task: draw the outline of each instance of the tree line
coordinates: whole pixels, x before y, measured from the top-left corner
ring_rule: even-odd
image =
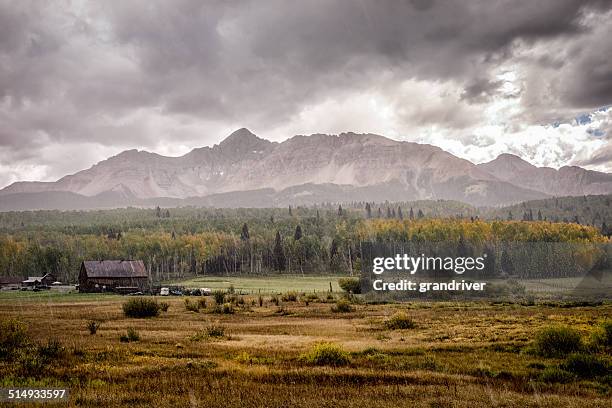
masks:
[[[198,275],[281,274],[326,274],[355,275],[360,271],[362,242],[462,242],[474,246],[504,241],[537,242],[608,242],[598,228],[574,223],[556,223],[545,221],[484,221],[475,216],[468,218],[428,218],[425,212],[400,206],[381,210],[382,216],[377,218],[378,207],[366,202],[361,208],[344,207],[267,209],[159,209],[130,209],[72,213],[36,212],[21,215],[21,220],[0,218],[0,273],[5,276],[37,276],[48,272],[65,282],[75,282],[82,260],[119,259],[142,259],[155,282],[179,279]]]

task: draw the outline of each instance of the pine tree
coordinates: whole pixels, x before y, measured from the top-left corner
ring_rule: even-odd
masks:
[[[377,218],[382,218],[382,212],[380,207],[378,207],[377,216]]]
[[[343,210],[341,205],[339,205],[337,212],[338,216],[342,216],[343,214]]]
[[[285,269],[286,260],[282,244],[281,236],[279,231],[277,231],[276,234],[274,247],[273,252],[273,260],[274,270],[281,271]]]
[[[302,237],[302,230],[300,225],[297,225],[295,231],[294,236],[294,240],[297,241],[301,239]]]
[[[509,221],[513,220],[513,215],[511,211],[508,212],[507,220]]]
[[[421,209],[419,209],[417,215],[417,216],[419,219],[424,218],[424,214]]]
[[[504,250],[501,257],[500,264],[502,272],[506,274],[507,275],[512,275],[514,271],[514,268],[513,263],[509,254],[506,250]]]
[[[365,208],[366,214],[366,218],[370,219],[372,214],[371,213],[371,207],[369,203],[366,203]]]
[[[398,206],[397,212],[399,220],[403,220],[403,216],[401,207]]]
[[[332,258],[336,255],[338,254],[338,245],[336,240],[334,239],[333,238],[330,248],[330,258]]]
[[[288,210],[289,215],[292,216],[292,209],[291,205],[289,205]]]
[[[248,227],[246,223],[244,223],[242,227],[241,234],[241,239],[242,241],[246,241],[250,239]]]
[[[386,212],[386,216],[388,219],[392,218],[392,216],[391,211],[389,207],[388,206]]]
[[[543,216],[542,215],[541,210],[538,210],[538,221],[542,221],[543,220]]]
[[[409,215],[409,219],[412,220],[414,219],[414,214],[413,209],[414,208],[410,207]]]

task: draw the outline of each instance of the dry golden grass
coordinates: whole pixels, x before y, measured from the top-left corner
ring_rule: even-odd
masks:
[[[545,306],[493,305],[486,303],[415,303],[380,305],[354,305],[351,313],[332,313],[330,303],[282,302],[283,313],[267,299],[263,307],[251,305],[251,297],[232,315],[210,313],[211,308],[196,313],[187,311],[182,298],[163,298],[171,307],[157,318],[137,319],[125,318],[120,307],[127,298],[114,297],[90,299],[42,302],[6,299],[0,300],[0,315],[4,318],[16,318],[27,324],[30,339],[40,343],[57,338],[66,348],[66,356],[28,378],[16,374],[10,363],[0,363],[3,385],[65,385],[72,391],[69,406],[195,407],[200,406],[250,407],[326,406],[343,407],[388,407],[403,406],[426,407],[610,407],[610,386],[596,382],[576,381],[566,384],[549,384],[536,380],[543,367],[557,364],[558,360],[542,358],[525,352],[538,329],[548,324],[567,324],[588,335],[596,324],[612,315],[612,305],[606,304],[597,307],[559,308]],[[350,353],[350,364],[340,367],[305,365],[299,356],[318,342],[333,342]],[[414,319],[417,327],[405,330],[387,330],[383,322],[400,310]],[[223,326],[224,337],[203,337],[194,342],[193,335],[213,325]],[[121,343],[118,337],[131,327],[140,334],[140,342]],[[96,335],[90,335],[86,325],[91,319],[101,323]]]

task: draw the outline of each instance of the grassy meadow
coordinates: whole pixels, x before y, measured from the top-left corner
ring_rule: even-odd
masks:
[[[331,283],[332,291],[337,292],[341,290],[338,284],[339,276],[273,276],[259,277],[248,277],[233,276],[221,277],[213,276],[199,277],[183,280],[165,282],[164,284],[182,286],[190,288],[206,288],[226,290],[230,287],[233,287],[235,291],[247,294],[265,294],[282,293],[291,291],[304,292],[329,292]]]
[[[292,406],[377,407],[602,407],[611,405],[610,349],[594,347],[601,325],[612,317],[612,303],[597,305],[550,303],[535,305],[485,302],[441,303],[362,304],[358,299],[341,300],[341,293],[286,293],[282,295],[239,295],[226,293],[223,300],[206,297],[158,297],[153,300],[168,307],[155,318],[126,318],[121,306],[130,300],[147,298],[95,295],[2,292],[0,296],[1,320],[22,322],[24,343],[18,354],[0,360],[1,386],[64,386],[70,388],[70,406],[193,407],[288,407]],[[535,346],[543,328],[565,326],[576,332],[586,355],[604,365],[606,371],[593,376],[567,365],[567,354],[549,355],[538,353]],[[214,286],[210,280],[195,285]],[[96,322],[95,334],[91,334],[91,322]]]

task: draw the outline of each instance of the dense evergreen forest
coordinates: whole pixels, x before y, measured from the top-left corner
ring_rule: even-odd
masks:
[[[498,209],[478,209],[461,203],[448,201],[423,201],[399,203],[365,203],[325,204],[316,208],[232,209],[185,208],[125,209],[93,211],[45,211],[0,213],[0,274],[4,276],[35,276],[50,272],[65,282],[75,282],[81,260],[89,259],[142,259],[156,281],[200,275],[277,273],[282,274],[356,274],[360,266],[360,244],[365,241],[439,241],[460,242],[470,245],[503,241],[586,242],[606,242],[611,218],[610,196],[560,197]]]

